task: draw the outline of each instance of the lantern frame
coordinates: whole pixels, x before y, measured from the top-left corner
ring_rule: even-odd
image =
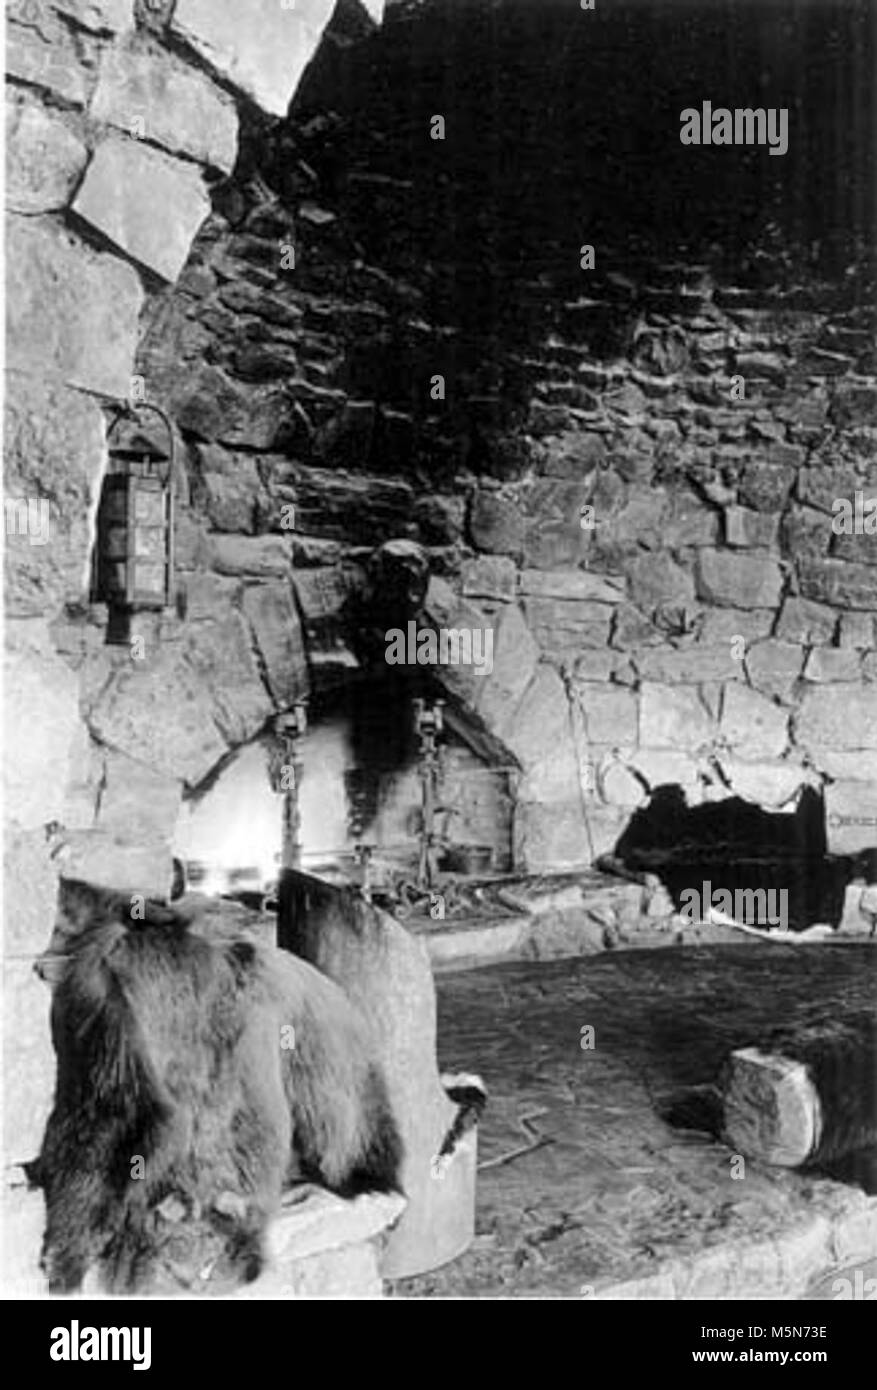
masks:
[[[163,611],[173,605],[175,597],[175,500],[177,480],[176,448],[173,427],[165,412],[149,402],[120,408],[107,434],[110,467],[104,478],[98,512],[93,572],[93,594],[112,609],[127,613]],[[156,412],[166,427],[169,443],[165,455],[152,448],[112,449],[111,439],[122,423],[139,423],[143,411]],[[160,582],[144,582],[146,574],[161,569]],[[167,466],[160,473],[156,466],[161,462]]]

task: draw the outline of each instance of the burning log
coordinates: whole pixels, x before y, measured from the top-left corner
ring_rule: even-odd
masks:
[[[877,1145],[877,1090],[874,1080],[877,1057],[877,1017],[867,1013],[838,1023],[816,1024],[775,1035],[766,1048],[748,1047],[732,1052],[722,1079],[725,1141],[744,1156],[782,1167],[825,1167],[845,1157]]]

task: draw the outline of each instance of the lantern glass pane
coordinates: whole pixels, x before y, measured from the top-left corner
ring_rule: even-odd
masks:
[[[140,557],[159,559],[164,559],[166,541],[165,532],[162,528],[156,528],[136,527],[135,532],[135,556]]]
[[[148,491],[138,488],[135,493],[135,520],[140,523],[144,523],[155,526],[160,526],[164,520],[164,494],[160,491]]]
[[[165,586],[165,569],[164,564],[152,564],[138,561],[135,566],[135,590],[147,592],[151,594],[163,594]]]

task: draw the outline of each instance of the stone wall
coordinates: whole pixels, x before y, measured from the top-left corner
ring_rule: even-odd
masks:
[[[661,783],[679,782],[691,801],[737,794],[777,809],[808,784],[825,790],[830,848],[846,852],[877,842],[877,536],[834,534],[835,499],[877,496],[873,272],[854,221],[841,229],[827,258],[812,235],[773,222],[786,204],[765,185],[760,219],[713,240],[665,227],[651,239],[641,218],[612,224],[594,200],[595,270],[580,268],[583,211],[568,177],[569,149],[535,135],[522,172],[511,118],[512,98],[531,114],[539,101],[515,70],[503,97],[502,39],[478,5],[420,43],[398,24],[359,44],[353,21],[323,51],[283,125],[246,127],[236,177],[217,201],[176,290],[155,297],[138,367],[182,430],[193,487],[191,582],[217,596],[229,570],[255,578],[281,544],[283,506],[294,505],[293,582],[305,635],[341,612],[370,549],[393,536],[413,538],[428,550],[434,578],[426,612],[438,625],[495,627],[497,662],[490,678],[451,668],[436,673],[520,764],[515,831],[518,864],[539,869],[586,863],[613,845],[633,810]],[[535,214],[526,181],[554,163],[538,237],[526,225]],[[465,135],[431,143],[430,115],[440,110]],[[665,61],[695,62],[696,36]],[[740,164],[731,166],[734,197],[744,188]],[[446,91],[451,63],[460,89]]]
[[[789,35],[770,17],[738,16],[737,50],[792,83],[830,74],[788,156],[795,188],[763,150],[720,167],[679,151],[678,107],[712,92],[697,62],[705,14],[667,36],[611,6],[552,29],[540,4],[490,3],[398,5],[377,32],[380,3],[256,0],[20,0],[8,20],[8,297],[6,498],[50,502],[51,538],[7,536],[5,1071],[6,1162],[32,1158],[45,1121],[53,1074],[45,990],[30,971],[50,932],[58,869],[121,886],[164,892],[181,798],[306,689],[318,666],[349,663],[343,615],[376,545],[403,536],[424,545],[434,574],[424,614],[437,625],[495,628],[494,671],[438,670],[490,747],[518,762],[514,834],[517,863],[539,869],[587,863],[612,845],[651,787],[679,781],[691,800],[736,793],[779,807],[806,781],[825,789],[831,848],[850,850],[877,840],[877,536],[834,534],[831,513],[837,498],[877,495],[873,273],[864,251],[862,173],[825,145],[820,109],[854,111],[861,94],[811,16]],[[179,498],[177,610],[138,622],[138,651],[107,645],[107,610],[88,604],[88,560],[106,452],[105,406],[129,396],[133,374],[174,420],[187,480]],[[866,50],[851,27],[840,47],[854,67]],[[429,138],[434,114],[445,113],[445,140]],[[581,268],[582,243],[595,246],[595,270]]]
[[[29,1161],[38,1148],[51,1097],[54,1066],[48,1027],[48,992],[31,970],[52,929],[58,869],[104,882],[166,892],[170,879],[170,843],[183,789],[297,690],[300,671],[294,620],[278,638],[292,601],[269,556],[235,612],[214,623],[208,588],[192,596],[192,620],[184,635],[171,617],[144,627],[144,659],[105,644],[107,611],[89,605],[89,564],[95,509],[107,460],[105,406],[129,399],[144,307],[179,276],[211,204],[211,191],[236,164],[240,112],[283,116],[333,11],[333,0],[299,0],[294,9],[267,0],[231,5],[195,0],[23,0],[9,7],[7,31],[7,160],[6,545],[4,1067],[5,1165]],[[7,1287],[34,1289],[38,1226],[19,1187],[11,1204],[5,1271]],[[48,503],[49,535],[35,525]],[[368,0],[373,18],[380,18],[381,0]],[[236,671],[225,696],[225,672]]]

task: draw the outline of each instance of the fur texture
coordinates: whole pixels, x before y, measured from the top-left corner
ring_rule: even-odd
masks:
[[[131,897],[62,881],[59,922],[41,971],[53,982],[52,1029],[58,1064],[55,1099],[37,1168],[48,1206],[43,1261],[53,1292],[74,1291],[91,1265],[99,1264],[103,1286],[114,1292],[155,1291],[160,1269],[194,1269],[205,1254],[223,1286],[256,1277],[261,1267],[263,1235],[285,1184],[296,1177],[310,1179],[346,1196],[365,1189],[397,1190],[401,1145],[369,1027],[340,988],[303,960],[234,933],[204,934],[179,911],[148,903],[143,921],[131,921]]]

